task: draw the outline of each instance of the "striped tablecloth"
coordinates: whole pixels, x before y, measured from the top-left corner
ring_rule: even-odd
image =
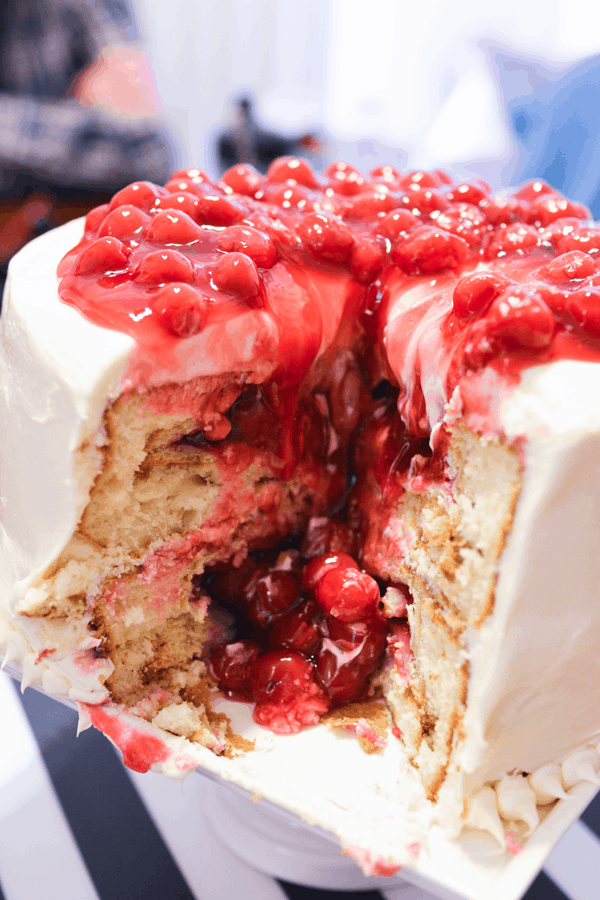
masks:
[[[15,683],[4,674],[0,676],[0,900],[202,900],[328,900],[361,897],[367,900],[434,900],[432,896],[410,885],[385,888],[385,881],[378,879],[372,891],[356,893],[305,888],[266,876],[240,860],[218,840],[202,813],[202,793],[210,782],[200,777],[190,777],[178,788],[158,774],[138,775],[125,769],[108,741],[92,728],[75,737],[77,714],[31,689],[21,696]],[[600,892],[600,795],[558,843],[543,870],[525,896],[525,900],[598,900]]]

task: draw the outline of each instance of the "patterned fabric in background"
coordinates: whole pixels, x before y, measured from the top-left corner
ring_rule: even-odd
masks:
[[[123,118],[95,107],[84,107],[73,95],[78,78],[98,57],[103,48],[126,44],[138,36],[129,7],[118,0],[4,0],[0,13],[0,196],[19,196],[38,184],[59,188],[115,189],[141,177],[162,183],[168,178],[173,158],[172,147],[165,131],[148,119]]]

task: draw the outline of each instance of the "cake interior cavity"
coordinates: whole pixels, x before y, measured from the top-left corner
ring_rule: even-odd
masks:
[[[395,740],[419,775],[418,801],[456,833],[465,823],[520,840],[536,826],[536,806],[553,802],[584,767],[600,723],[588,707],[555,715],[569,726],[560,737],[538,740],[502,691],[508,649],[514,666],[523,667],[540,606],[541,577],[513,578],[532,546],[545,566],[535,526],[542,521],[554,541],[562,526],[555,516],[531,515],[553,491],[557,467],[579,453],[594,495],[600,422],[577,414],[564,435],[521,409],[527,397],[565,419],[570,397],[552,397],[542,374],[573,367],[560,384],[595,383],[600,355],[599,233],[585,211],[538,181],[507,197],[495,198],[483,182],[455,184],[442,172],[402,174],[383,166],[368,177],[339,162],[318,178],[302,160],[278,160],[263,179],[248,166],[232,168],[216,186],[198,169],[176,173],[166,187],[136,183],[87,216],[85,231],[46,241],[60,281],[45,290],[41,301],[61,308],[43,349],[30,306],[34,244],[12,266],[3,319],[3,411],[44,445],[37,427],[55,420],[14,406],[19,373],[16,350],[24,332],[41,378],[50,370],[69,411],[54,449],[68,460],[58,492],[73,524],[58,549],[40,540],[32,552],[17,520],[35,521],[34,501],[16,488],[4,529],[6,634],[12,652],[49,692],[72,694],[90,720],[120,745],[128,765],[181,772],[214,754],[221,775],[252,745],[233,730],[220,698],[251,704],[255,723],[298,741],[313,726],[354,734],[374,757]],[[69,341],[97,341],[103,344],[103,367],[90,363],[79,386]],[[583,566],[576,608],[593,602],[595,575]],[[580,681],[570,670],[577,649],[564,653],[564,704]],[[559,630],[548,627],[542,661],[557,653]],[[531,471],[537,453],[546,468],[536,482]],[[1,465],[8,472],[15,454],[7,444]],[[533,723],[545,715],[528,695]],[[570,509],[568,497],[555,496],[557,512]],[[530,630],[518,636],[520,609]]]

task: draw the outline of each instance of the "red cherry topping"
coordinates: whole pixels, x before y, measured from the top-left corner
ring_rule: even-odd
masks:
[[[264,627],[276,618],[287,612],[300,598],[301,594],[300,585],[292,575],[284,571],[276,570],[258,579],[254,586],[254,594],[248,606],[248,615],[251,620]]]
[[[386,257],[386,249],[384,239],[376,236],[372,238],[362,235],[353,246],[349,261],[350,269],[355,278],[362,284],[366,284],[372,281],[382,268]]]
[[[303,572],[302,583],[303,587],[308,590],[314,590],[317,584],[327,571],[340,567],[360,569],[357,564],[351,557],[344,553],[338,552],[339,553],[323,554],[315,557],[308,563]]]
[[[252,676],[252,694],[256,701],[272,701],[280,703],[294,699],[295,692],[312,679],[313,667],[309,661],[296,652],[290,651],[273,650],[262,654],[254,664]]]
[[[592,257],[587,253],[578,250],[565,253],[555,258],[544,267],[537,275],[552,283],[558,284],[576,280],[582,280],[594,274],[596,270],[596,265]]]
[[[405,241],[398,244],[392,251],[392,260],[409,274],[421,273],[430,274],[448,269],[458,268],[465,261],[469,248],[467,242],[461,238],[444,230],[429,226],[425,226],[413,232]]]
[[[298,207],[300,208],[305,207],[309,196],[307,191],[302,187],[289,180],[288,182],[269,185],[265,188],[264,197],[267,202],[272,203],[285,209]]]
[[[158,200],[167,193],[165,189],[147,181],[141,181],[132,183],[116,193],[112,199],[109,206],[110,212],[122,205],[130,205],[145,211],[150,211],[156,208]]]
[[[522,203],[514,197],[491,197],[480,201],[479,208],[484,212],[487,219],[490,224],[496,226],[502,224],[510,224],[516,221],[524,220],[524,207]]]
[[[546,194],[551,194],[555,193],[554,189],[544,182],[540,180],[535,180],[525,184],[517,191],[516,191],[514,196],[519,199],[530,203],[542,196]]]
[[[315,596],[318,602],[327,614],[333,616],[343,622],[351,623],[366,618],[375,612],[380,597],[378,585],[370,576],[359,571],[354,567],[345,568],[340,566],[331,569],[323,574],[315,588]]]
[[[203,329],[207,311],[207,301],[197,290],[185,283],[173,283],[162,288],[155,297],[153,305],[160,318],[163,327],[175,337],[186,338],[198,333]]]
[[[376,232],[382,236],[388,238],[393,242],[401,235],[405,234],[420,220],[406,209],[397,209],[385,215],[376,226]]]
[[[192,282],[194,278],[194,267],[188,258],[178,251],[170,249],[149,252],[142,260],[136,274],[136,280],[143,284],[155,285],[170,281],[187,282]]]
[[[119,240],[113,237],[101,237],[85,248],[79,256],[73,270],[76,275],[93,275],[104,274],[110,271],[120,271],[127,268],[129,257],[128,251]]]
[[[400,206],[400,199],[398,195],[389,192],[385,190],[376,190],[366,190],[351,199],[347,202],[347,206],[344,212],[344,217],[350,219],[357,221],[364,221],[384,214]]]
[[[242,207],[218,193],[216,189],[210,189],[205,193],[198,193],[198,216],[197,221],[203,224],[208,224],[214,226],[227,226],[241,221],[244,217],[244,211]]]
[[[254,300],[259,293],[261,281],[256,265],[252,259],[243,253],[232,252],[224,254],[212,269],[212,280],[217,289],[225,293],[230,294],[243,300]]]
[[[578,226],[576,229],[566,226],[561,229],[562,233],[557,240],[557,249],[560,254],[571,250],[579,250],[594,255],[600,252],[600,230],[592,228]]]
[[[356,698],[363,689],[368,678],[375,669],[385,648],[385,631],[384,627],[367,628],[365,623],[357,623],[353,626],[338,624],[332,620],[330,624],[331,637],[324,639],[316,657],[316,675],[328,696],[337,704]]]
[[[104,219],[97,234],[101,237],[106,236],[113,236],[123,240],[138,238],[144,231],[151,219],[147,214],[138,208],[130,205],[123,205],[112,210]]]
[[[325,171],[324,175],[328,180],[328,185],[334,192],[349,196],[360,193],[364,188],[366,183],[364,178],[358,169],[351,165],[342,161],[331,164]]]
[[[162,210],[169,209],[179,210],[187,214],[191,218],[196,221],[199,215],[199,201],[196,195],[185,191],[177,191],[179,192],[170,193],[158,201],[157,208]]]
[[[318,186],[317,180],[309,163],[304,160],[292,157],[281,157],[270,164],[266,174],[266,180],[273,183],[285,182],[289,180],[293,180],[298,184],[303,185],[309,188],[314,188]]]
[[[448,199],[454,202],[458,202],[476,205],[488,197],[491,192],[491,186],[480,179],[468,182],[465,182],[453,187],[446,195]]]
[[[351,559],[356,547],[356,533],[350,525],[340,519],[323,517],[312,517],[309,521],[301,547],[301,554],[312,561],[312,557],[325,555],[330,556],[338,554],[348,554],[347,559]]]
[[[325,212],[314,212],[306,214],[296,227],[296,233],[314,256],[319,259],[334,263],[343,263],[348,259],[354,243],[354,237],[349,228],[333,215]]]
[[[262,176],[253,166],[246,164],[241,164],[233,167],[227,170],[222,177],[221,181],[234,192],[253,197],[260,188],[262,180]]]
[[[488,227],[485,214],[478,207],[468,203],[455,203],[440,213],[436,220],[437,225],[463,238],[472,247],[477,245],[480,241],[483,233]]]
[[[413,184],[418,188],[436,188],[440,186],[442,182],[436,172],[429,172],[421,170],[415,170],[402,176],[400,180],[401,186],[406,188]]]
[[[485,254],[488,260],[494,259],[515,252],[529,250],[538,246],[541,242],[541,238],[539,232],[533,226],[520,223],[515,223],[504,228],[494,232],[492,239],[487,248]]]
[[[235,643],[214,645],[210,652],[208,664],[209,674],[217,681],[220,688],[225,694],[236,699],[251,699],[252,696],[250,686],[253,665],[261,651],[260,645],[252,641],[239,641]]]
[[[390,184],[397,184],[401,178],[401,173],[391,165],[381,165],[372,169],[370,173],[371,178],[375,180],[380,180],[383,182]]]
[[[165,210],[157,213],[153,218],[147,230],[147,238],[154,242],[169,245],[188,245],[200,239],[203,230],[185,212]]]
[[[276,621],[270,632],[270,643],[272,647],[297,651],[307,657],[311,656],[317,649],[322,637],[320,626],[322,618],[322,612],[316,603],[311,600],[307,600],[298,607],[289,611]]]
[[[590,216],[589,210],[581,204],[574,203],[558,195],[549,194],[540,197],[532,202],[527,216],[527,221],[536,225],[547,226],[553,221],[565,217],[574,217],[580,219],[588,219]]]
[[[85,233],[93,232],[97,231],[107,214],[109,208],[107,203],[94,208],[86,215],[85,222]]]
[[[518,286],[506,289],[493,303],[487,317],[487,325],[489,333],[494,340],[507,347],[514,347],[532,350],[544,348],[550,344],[555,330],[555,320],[549,308],[539,295]]]
[[[240,252],[251,258],[258,266],[268,269],[274,265],[277,259],[277,252],[274,244],[269,236],[250,226],[238,225],[230,227],[220,235],[217,241],[217,247],[226,252]]]
[[[500,293],[506,289],[510,281],[504,276],[488,272],[477,272],[462,279],[456,284],[453,295],[453,310],[460,318],[467,318],[478,314],[484,311]]]
[[[596,289],[586,290],[582,288],[573,292],[568,299],[567,304],[569,310],[575,321],[584,332],[592,338],[598,340],[600,337],[600,291]]]
[[[412,211],[417,210],[424,214],[429,214],[435,211],[440,211],[444,209],[450,204],[444,195],[432,189],[417,187],[409,187],[409,192],[400,198],[400,205]]]

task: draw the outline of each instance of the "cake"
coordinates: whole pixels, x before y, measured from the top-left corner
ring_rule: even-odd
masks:
[[[466,826],[488,829],[509,850],[535,830],[541,812],[578,781],[596,779],[600,733],[599,575],[600,431],[600,233],[585,210],[538,181],[498,198],[480,181],[454,183],[443,171],[401,173],[384,165],[367,176],[339,162],[318,178],[304,161],[282,157],[262,177],[249,166],[235,166],[216,184],[196,168],[176,173],[164,188],[141,181],[118,192],[110,203],[28,245],[11,263],[1,322],[0,464],[2,511],[0,595],[5,660],[20,664],[25,682],[78,703],[84,723],[96,725],[115,742],[130,767],[180,776],[200,764],[336,832],[366,870],[387,874],[415,856],[433,821],[455,836]],[[334,774],[348,754],[348,734],[365,759],[364,797],[343,822],[336,810],[350,803]],[[288,762],[302,758],[315,789],[289,785]],[[324,760],[327,782],[309,767]]]

